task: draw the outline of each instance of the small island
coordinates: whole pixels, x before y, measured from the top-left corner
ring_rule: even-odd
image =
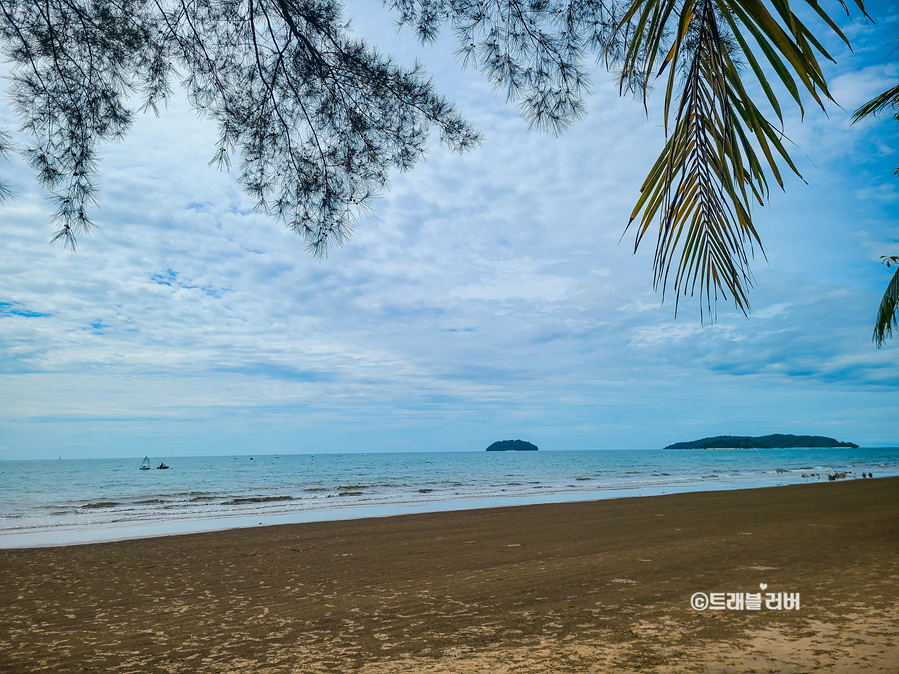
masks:
[[[849,442],[841,442],[829,437],[818,436],[778,434],[757,437],[743,436],[716,436],[690,442],[678,442],[664,448],[667,449],[762,449],[785,448],[859,448],[856,444]]]
[[[538,447],[530,442],[519,440],[506,440],[493,443],[485,450],[489,452],[492,451],[537,451]]]

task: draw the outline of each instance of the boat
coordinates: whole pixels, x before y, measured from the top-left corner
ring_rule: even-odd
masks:
[[[157,469],[168,469],[169,467],[168,465],[163,462],[162,461],[158,467],[157,465]]]
[[[149,459],[148,457],[145,457],[140,467],[140,470],[150,470],[151,468],[150,464]]]

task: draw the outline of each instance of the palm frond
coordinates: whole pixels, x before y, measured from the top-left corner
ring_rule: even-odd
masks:
[[[630,38],[620,64],[621,88],[633,88],[633,82],[645,82],[642,91],[646,96],[650,80],[667,72],[664,108],[666,130],[670,129],[669,139],[643,185],[627,228],[638,218],[635,251],[656,219],[659,227],[654,264],[654,287],[664,293],[670,282],[677,296],[700,293],[701,313],[713,317],[718,295],[730,296],[743,313],[749,312],[748,291],[753,282],[749,262],[756,244],[764,252],[751,218],[752,203],[764,204],[769,196],[768,176],[783,188],[782,165],[802,178],[790,156],[783,133],[769,121],[748,94],[742,78],[746,63],[779,121],[783,112],[771,82],[779,82],[802,111],[803,97],[809,96],[821,107],[831,96],[818,58],[832,60],[831,56],[790,8],[788,0],[635,0],[623,18]],[[805,0],[843,41],[849,42],[830,17],[812,0]]]
[[[895,110],[899,110],[899,85],[891,88],[865,103],[856,110],[853,114],[850,121],[854,124],[866,117],[871,116],[875,116],[887,108],[891,108]]]
[[[886,338],[891,337],[893,328],[899,326],[897,322],[899,319],[899,269],[898,267],[886,289],[878,310],[873,336],[873,340],[879,349],[882,346]]]
[[[654,261],[654,287],[664,294],[673,270],[673,288],[678,302],[681,294],[701,294],[701,314],[714,318],[713,303],[720,293],[731,295],[738,307],[748,312],[747,288],[752,284],[748,261],[753,242],[762,245],[748,217],[749,201],[767,193],[765,179],[753,150],[745,144],[746,133],[738,131],[739,121],[732,104],[728,72],[734,66],[727,59],[711,0],[688,1],[683,6],[677,39],[661,68],[676,60],[687,31],[695,31],[696,42],[676,113],[673,131],[643,186],[629,225],[640,216],[635,245],[636,250],[657,216],[660,221]],[[666,103],[670,106],[675,74],[673,66],[669,72]]]

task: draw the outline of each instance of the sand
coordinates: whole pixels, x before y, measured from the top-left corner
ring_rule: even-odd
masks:
[[[708,672],[893,672],[899,667],[899,477],[771,488],[456,512],[258,528],[78,546],[0,551],[0,672],[360,672],[366,674],[425,672]],[[800,593],[799,610],[693,610],[689,601],[695,592],[755,593],[762,583],[770,593]]]

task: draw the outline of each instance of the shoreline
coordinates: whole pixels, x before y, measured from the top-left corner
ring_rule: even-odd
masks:
[[[648,496],[669,493],[758,488],[825,481],[832,472],[858,477],[863,470],[876,472],[878,478],[899,474],[899,447],[851,451],[760,450],[711,452],[707,450],[598,451],[496,452],[416,452],[317,456],[309,455],[205,457],[182,457],[167,471],[140,471],[127,459],[0,462],[7,489],[0,510],[0,549],[75,544],[268,525],[541,503],[571,502]]]
[[[698,492],[649,497],[484,509],[263,527],[85,545],[0,550],[0,645],[8,672],[97,670],[111,672],[361,672],[371,674],[410,672],[698,672],[793,671],[860,672],[894,671],[899,664],[899,586],[899,478],[887,477],[758,489]],[[798,610],[692,610],[689,601],[694,592],[757,593],[762,583],[775,592],[801,595]]]
[[[161,520],[139,520],[88,525],[77,527],[48,528],[21,532],[0,531],[0,550],[69,546],[186,535],[273,526],[354,520],[424,514],[569,503],[578,503],[647,498],[665,495],[781,488],[801,484],[817,484],[823,482],[820,478],[816,481],[786,482],[781,484],[709,482],[680,484],[674,483],[656,487],[626,487],[593,491],[569,491],[545,492],[528,496],[513,495],[507,496],[498,495],[474,498],[464,497],[424,502],[392,503],[380,505],[359,505],[301,510],[295,512]],[[845,481],[860,479],[852,477]]]

